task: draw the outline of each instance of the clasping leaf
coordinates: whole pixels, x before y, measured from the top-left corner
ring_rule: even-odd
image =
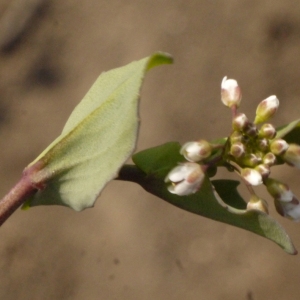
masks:
[[[49,145],[28,167],[38,163],[42,166],[39,171],[32,175],[31,179],[34,184],[41,188],[24,206],[30,206],[56,204],[67,206],[79,211],[92,206],[106,183],[116,177],[120,168],[131,155],[135,148],[139,128],[138,103],[140,90],[146,71],[157,65],[171,63],[173,59],[167,54],[157,53],[149,57],[131,63],[126,66],[103,73],[99,77],[83,99],[75,109],[69,118],[60,136]]]

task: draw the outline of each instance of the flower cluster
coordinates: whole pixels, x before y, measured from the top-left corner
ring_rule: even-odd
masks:
[[[300,220],[300,204],[287,185],[271,178],[270,179],[271,167],[283,163],[300,168],[300,146],[296,144],[289,144],[282,138],[277,136],[277,132],[274,126],[269,122],[278,109],[279,105],[279,101],[275,95],[269,97],[260,102],[257,107],[255,119],[251,122],[244,113],[237,112],[240,105],[242,96],[240,88],[236,80],[224,78],[221,84],[221,100],[225,106],[229,107],[232,111],[232,130],[229,136],[221,144],[214,144],[204,140],[189,142],[182,146],[180,153],[183,155],[187,162],[180,164],[169,173],[166,178],[166,182],[171,182],[168,188],[170,192],[179,195],[188,195],[194,193],[199,190],[204,179],[206,170],[214,166],[224,166],[233,169],[244,181],[251,195],[250,199],[247,205],[247,210],[254,209],[268,213],[267,202],[256,195],[252,187],[257,185],[264,184],[270,194],[274,199],[276,209],[282,215],[294,220]]]

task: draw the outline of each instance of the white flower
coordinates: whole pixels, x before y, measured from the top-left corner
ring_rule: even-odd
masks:
[[[300,204],[298,199],[294,196],[292,200],[293,201],[285,202],[281,201],[277,199],[274,200],[276,209],[281,215],[295,221],[300,221]]]
[[[211,145],[206,141],[204,140],[198,140],[200,141],[193,142],[189,142],[183,145],[180,151],[180,152],[188,161],[193,162],[198,162],[210,156],[212,149]]]
[[[278,200],[280,200],[282,202],[288,202],[293,201],[291,200],[295,197],[294,196],[291,190],[286,190],[285,192],[284,190],[278,198]]]
[[[265,182],[268,191],[274,198],[274,202],[277,212],[283,216],[286,217],[295,221],[300,221],[300,205],[299,201],[292,192],[288,185],[286,184],[271,178],[268,178]]]
[[[234,106],[238,107],[241,101],[241,91],[236,80],[232,79],[227,79],[227,76],[225,76],[222,81],[221,86],[221,100],[225,106],[231,107]]]
[[[257,170],[249,168],[246,168],[241,171],[241,175],[250,185],[255,186],[259,185],[263,183],[262,181],[262,177],[260,173]]]
[[[164,181],[169,182],[173,183],[169,187],[168,185],[168,189],[171,193],[176,194],[181,196],[185,195],[189,195],[194,193],[198,191],[203,181],[205,176],[203,171],[200,165],[190,162],[186,162],[188,163],[183,163],[171,170]]]
[[[266,187],[268,191],[273,197],[279,201],[284,202],[290,202],[293,200],[294,196],[293,192],[291,190],[288,185],[277,180],[270,178],[268,178],[265,182]]]

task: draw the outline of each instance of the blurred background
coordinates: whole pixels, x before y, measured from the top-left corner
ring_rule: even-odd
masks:
[[[225,75],[238,80],[243,92],[241,111],[253,119],[257,104],[269,95],[276,94],[280,101],[280,109],[273,122],[279,126],[300,117],[300,1],[258,0],[197,1],[193,0],[134,0],[120,1],[86,0],[0,0],[0,191],[3,196],[20,177],[22,171],[60,132],[71,111],[84,95],[100,73],[145,57],[159,50],[171,53],[175,60],[174,65],[157,67],[147,75],[143,88],[140,108],[141,126],[137,151],[171,141],[183,142],[200,138],[212,139],[228,135],[230,129],[231,112],[220,102],[220,82]],[[0,228],[0,299],[52,299],[135,299],[152,300],[211,299],[234,300],[282,299],[290,300],[299,298],[300,256],[290,256],[273,243],[254,234],[183,211],[147,193],[135,184],[112,181],[102,193],[94,208],[78,213],[64,207],[35,207],[26,212],[19,210]],[[286,167],[273,172],[273,176],[288,183],[296,194],[300,195],[300,170]],[[272,201],[262,189],[260,194],[269,200],[271,213],[287,230],[300,251],[300,225],[284,219],[274,212]]]

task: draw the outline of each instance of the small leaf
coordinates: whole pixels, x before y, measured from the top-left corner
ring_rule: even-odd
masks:
[[[171,169],[175,167],[179,162],[184,162],[185,158],[180,154],[181,145],[177,142],[169,142],[162,145],[142,151],[133,155],[132,159],[135,164],[140,167],[141,170],[147,174],[165,178]]]
[[[126,66],[103,73],[99,77],[83,99],[74,110],[68,120],[60,136],[46,148],[30,166],[38,162],[43,165],[42,169],[34,175],[31,179],[37,186],[45,184],[45,188],[38,191],[25,205],[29,206],[55,204],[68,206],[78,211],[82,210],[93,205],[97,197],[108,181],[116,177],[120,168],[130,156],[135,148],[139,124],[138,107],[139,93],[146,71],[152,67],[160,64],[173,62],[168,54],[158,53],[146,58],[132,63]]]
[[[300,144],[300,119],[298,119],[288,124],[278,128],[276,138],[283,138],[289,143],[293,143]]]
[[[213,181],[217,191],[220,192],[220,196],[224,198],[224,202],[216,198],[211,182],[207,177],[203,183],[200,190],[195,194],[187,196],[178,196],[170,193],[167,188],[167,184],[163,181],[166,175],[180,160],[178,154],[180,144],[174,143],[167,143],[167,144],[140,152],[133,156],[133,160],[139,169],[143,171],[143,175],[136,176],[132,176],[132,180],[142,186],[145,190],[178,207],[190,212],[218,221],[251,231],[275,242],[290,254],[296,254],[297,252],[290,238],[280,224],[267,214],[256,210],[248,211],[230,206],[226,203],[234,204],[238,207],[242,207],[242,200],[236,190],[237,183],[233,181]],[[228,191],[235,199],[231,200],[226,194]],[[226,183],[230,185],[225,188]]]

